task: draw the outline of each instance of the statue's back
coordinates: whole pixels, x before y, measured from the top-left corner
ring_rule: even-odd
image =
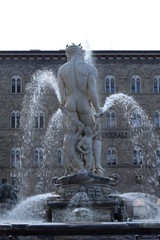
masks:
[[[77,58],[69,61],[61,67],[61,73],[66,87],[71,88],[72,92],[76,89],[76,91],[81,91],[86,92],[87,90],[88,83],[88,79],[90,75],[94,75],[96,79],[96,69],[88,64],[84,61],[78,58]]]

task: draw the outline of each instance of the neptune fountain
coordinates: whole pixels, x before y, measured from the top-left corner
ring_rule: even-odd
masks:
[[[103,111],[99,106],[98,97],[96,86],[97,70],[92,66],[86,63],[83,58],[83,51],[81,47],[74,44],[66,48],[67,62],[59,68],[58,75],[58,84],[60,95],[60,108],[62,109],[64,121],[63,120],[65,132],[63,146],[65,175],[57,179],[54,178],[53,182],[57,187],[57,192],[60,196],[60,199],[53,201],[48,201],[48,203],[50,210],[51,221],[64,221],[64,209],[71,207],[73,215],[82,216],[90,213],[87,208],[88,202],[92,202],[92,221],[111,221],[113,217],[115,208],[118,208],[119,200],[110,198],[109,195],[113,191],[112,187],[118,183],[118,175],[115,174],[110,177],[104,177],[104,170],[101,165],[101,141],[100,137],[101,131],[101,126],[100,122]],[[76,204],[70,204],[73,200],[73,198],[76,199]],[[60,206],[64,208],[60,212]],[[124,218],[124,216],[119,216],[119,218]]]
[[[59,109],[57,112],[60,116],[64,131],[63,147],[64,173],[59,177],[53,177],[52,182],[55,192],[42,195],[34,196],[21,203],[1,221],[0,228],[0,240],[2,235],[7,239],[16,239],[17,236],[41,236],[41,239],[50,239],[49,236],[55,237],[55,239],[68,239],[66,236],[70,236],[69,239],[73,239],[77,236],[81,239],[111,239],[116,238],[120,239],[119,235],[125,235],[122,239],[139,239],[137,234],[152,235],[156,236],[160,234],[159,221],[153,222],[153,218],[158,216],[158,208],[153,204],[158,200],[155,198],[150,199],[147,195],[138,193],[122,194],[117,193],[116,185],[121,183],[117,173],[107,177],[101,163],[101,119],[104,113],[114,104],[118,102],[120,106],[124,108],[127,117],[132,106],[137,111],[142,111],[133,99],[121,93],[113,95],[106,99],[104,107],[100,109],[96,86],[97,72],[96,68],[84,61],[84,52],[81,46],[73,44],[66,47],[67,62],[59,68],[58,75],[58,81],[54,82],[54,87],[59,103]],[[151,216],[146,211],[144,199],[148,201],[151,211],[154,212],[152,220],[146,219]],[[144,114],[143,121],[147,123],[148,119]],[[22,209],[26,213],[22,214]],[[55,236],[63,236],[59,238]],[[49,145],[46,139],[46,144]],[[137,198],[137,203],[134,199]]]

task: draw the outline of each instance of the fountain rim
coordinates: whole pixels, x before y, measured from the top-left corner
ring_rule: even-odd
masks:
[[[53,235],[62,236],[67,236],[72,235],[76,236],[99,235],[121,235],[134,234],[149,235],[160,234],[160,222],[156,221],[136,221],[132,222],[109,222],[79,223],[73,223],[69,224],[65,223],[38,223],[40,222],[34,223],[8,223],[0,224],[0,235],[5,236],[13,235],[16,236],[26,236],[45,235],[49,236]]]

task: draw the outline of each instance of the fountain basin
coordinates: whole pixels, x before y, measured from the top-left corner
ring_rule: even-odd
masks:
[[[80,218],[78,217],[77,221],[76,221],[75,217],[75,209],[78,211],[78,206],[77,208],[68,208],[69,204],[69,202],[67,201],[56,202],[52,201],[48,201],[47,216],[47,221],[50,222],[60,222],[64,223],[65,221],[70,222],[71,222],[75,221],[78,222],[80,221]],[[87,221],[98,222],[96,221],[103,222],[108,222],[113,221],[115,209],[118,208],[118,204],[117,200],[113,200],[112,199],[105,201],[101,201],[93,202],[92,205],[88,210],[90,210],[91,216],[85,220]],[[80,210],[83,207],[79,207]],[[83,218],[82,216],[82,220],[83,222]]]
[[[78,224],[74,223],[70,224],[64,223],[39,223],[13,224],[15,223],[7,224],[0,224],[0,236],[10,236],[8,235],[15,236],[101,236],[99,235],[104,236],[114,235],[118,236],[133,235],[139,234],[140,235],[148,235],[150,236],[155,235],[159,235],[160,233],[160,223],[158,222],[150,222],[152,221],[147,222],[143,221],[139,222],[135,222],[126,222],[118,223],[120,222],[107,223],[105,222],[101,223],[97,222],[88,224],[89,223],[82,223]]]

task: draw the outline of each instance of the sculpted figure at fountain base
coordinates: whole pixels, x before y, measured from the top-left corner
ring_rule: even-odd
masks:
[[[78,123],[74,122],[69,122],[71,123],[68,130],[65,135],[64,137],[63,148],[63,156],[65,160],[64,162],[65,166],[65,175],[73,171],[74,169],[74,165],[78,170],[83,169],[83,165],[81,160],[80,157],[80,156],[76,150],[76,144],[78,140],[79,139],[83,129],[83,124]]]

